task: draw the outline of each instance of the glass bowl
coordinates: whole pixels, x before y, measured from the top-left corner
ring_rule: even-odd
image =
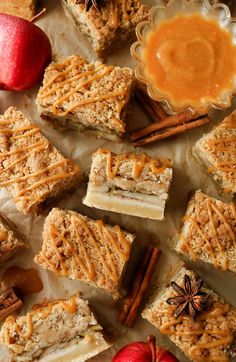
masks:
[[[157,5],[151,8],[148,22],[144,21],[138,24],[136,28],[136,33],[138,40],[131,47],[131,53],[136,62],[135,74],[137,79],[141,82],[146,84],[148,93],[151,98],[157,101],[160,101],[166,110],[170,113],[182,112],[183,111],[189,109],[194,112],[206,112],[212,107],[222,109],[230,107],[231,103],[232,95],[236,93],[236,73],[233,79],[232,89],[223,92],[216,98],[212,101],[202,99],[197,107],[187,103],[178,107],[172,104],[166,95],[158,90],[153,81],[148,77],[142,57],[145,45],[145,39],[149,33],[156,29],[157,25],[176,16],[178,14],[185,15],[197,13],[202,15],[204,17],[217,20],[217,21],[221,28],[228,30],[232,34],[233,42],[236,45],[236,26],[235,19],[232,18],[230,11],[227,5],[220,3],[216,3],[212,6],[208,0],[170,0],[167,5],[165,0],[157,0]]]

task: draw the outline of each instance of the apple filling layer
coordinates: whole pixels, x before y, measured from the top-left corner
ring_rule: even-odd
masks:
[[[87,193],[83,203],[88,206],[112,211],[115,212],[129,214],[135,216],[144,217],[152,219],[161,220],[164,218],[164,211],[165,205],[168,195],[168,193],[164,191],[157,195],[153,195],[142,193],[128,191],[117,188],[109,191],[105,192],[100,188],[93,185],[89,185]]]
[[[67,361],[76,362],[83,362],[88,359],[96,355],[109,347],[104,340],[101,332],[95,332],[92,328],[85,331],[83,336],[79,338],[72,340],[68,342],[61,343],[57,348],[53,347],[47,350],[42,352],[42,353],[39,357],[39,362],[69,362]],[[94,326],[97,327],[102,328],[99,326]]]
[[[117,130],[110,129],[101,125],[94,124],[89,126],[87,124],[87,120],[82,118],[78,118],[68,114],[67,118],[63,117],[55,116],[50,113],[45,112],[40,116],[44,119],[52,123],[53,128],[57,129],[66,130],[78,131],[82,133],[86,133],[97,138],[103,138],[112,141],[116,142],[120,142],[122,137],[122,133]],[[121,117],[123,123],[125,118],[125,111]]]

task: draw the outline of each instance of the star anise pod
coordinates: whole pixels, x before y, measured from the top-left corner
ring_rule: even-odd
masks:
[[[194,282],[191,282],[190,277],[185,274],[184,279],[184,288],[180,287],[176,282],[171,282],[171,287],[179,294],[176,296],[168,299],[165,301],[169,304],[177,306],[174,312],[175,319],[177,318],[182,314],[186,314],[195,319],[197,313],[211,309],[210,308],[212,303],[212,299],[209,295],[205,293],[200,291],[200,290],[204,282],[200,279]]]
[[[77,0],[76,3],[77,4],[84,4],[85,6],[85,10],[86,12],[90,10],[89,9],[93,6],[99,11],[99,6],[101,2],[101,0]]]

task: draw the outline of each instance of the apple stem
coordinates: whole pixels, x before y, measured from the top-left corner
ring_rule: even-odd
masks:
[[[151,351],[152,357],[152,358],[151,362],[156,362],[156,338],[152,335],[148,337],[148,344]]]
[[[46,14],[46,8],[43,8],[43,9],[28,21],[33,22],[43,15],[45,12]]]

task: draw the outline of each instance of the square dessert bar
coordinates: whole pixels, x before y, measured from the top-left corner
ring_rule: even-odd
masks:
[[[36,5],[38,1],[36,0],[2,0],[4,1],[0,1],[0,13],[5,13],[23,18],[30,20],[35,14],[35,11]]]
[[[141,21],[146,20],[148,16],[149,9],[147,5],[143,5],[140,0],[121,0],[111,1],[109,0],[97,1],[97,6],[91,6],[94,1],[72,0],[62,0],[65,9],[71,16],[80,32],[88,42],[100,58],[111,51],[111,47],[112,43],[116,47],[128,39],[133,38],[136,25]],[[86,2],[89,4],[86,6]]]
[[[110,66],[97,62],[89,64],[84,58],[75,55],[67,58],[56,63],[51,63],[46,69],[42,86],[39,91],[36,102],[38,107],[39,112],[43,118],[52,119],[57,127],[61,126],[79,129],[80,131],[89,130],[97,136],[116,141],[119,141],[124,134],[126,129],[125,118],[128,102],[130,97],[133,79],[133,71],[128,68],[122,68],[115,66]]]
[[[193,271],[188,269],[184,264],[180,263],[172,274],[168,276],[167,285],[164,285],[156,291],[151,300],[142,313],[142,317],[146,319],[163,333],[168,336],[173,343],[182,350],[191,361],[200,362],[210,362],[221,361],[228,362],[230,357],[235,357],[236,308],[226,302],[203,283]]]
[[[168,192],[172,178],[172,171],[170,159],[155,159],[143,154],[126,153],[117,155],[106,149],[100,149],[92,155],[92,164],[89,179],[87,193],[83,203],[88,206],[110,211],[146,218],[164,220],[164,210],[166,201],[168,197]]]
[[[120,296],[120,287],[121,281],[127,262],[129,258],[134,235],[121,230],[118,225],[113,227],[109,225],[104,224],[102,220],[94,220],[73,211],[61,210],[55,207],[47,217],[44,225],[42,250],[35,257],[34,261],[45,269],[49,269],[59,275],[86,282],[101,289],[106,292],[112,294],[115,300]]]
[[[86,301],[75,295],[67,300],[58,300],[37,305],[25,315],[16,317],[12,316],[7,317],[2,327],[0,334],[0,342],[8,348],[11,357],[11,361],[18,362],[34,361],[51,362],[68,361],[83,362],[110,347],[103,337],[102,328],[96,320]]]
[[[28,243],[20,234],[16,227],[11,221],[6,218],[6,216],[1,213],[0,214],[0,266],[1,266],[8,260],[13,256],[22,250],[28,247]]]
[[[236,206],[234,202],[227,203],[209,196],[198,190],[190,200],[185,215],[183,218],[183,224],[180,231],[175,237],[173,241],[174,247],[177,252],[189,256],[193,261],[200,260],[213,264],[214,267],[224,271],[228,270],[236,272]]]
[[[0,188],[4,187],[8,189],[12,195],[18,209],[25,214],[30,213],[38,213],[65,192],[75,187],[78,183],[80,179],[80,170],[78,166],[72,164],[72,162],[64,157],[43,135],[38,127],[33,123],[26,119],[24,115],[14,107],[10,107],[0,118],[0,161]]]
[[[209,133],[202,136],[201,140],[198,140],[193,150],[194,155],[212,176],[214,180],[218,182],[223,190],[223,192],[232,194],[236,193],[236,111],[234,111],[221,123]]]

